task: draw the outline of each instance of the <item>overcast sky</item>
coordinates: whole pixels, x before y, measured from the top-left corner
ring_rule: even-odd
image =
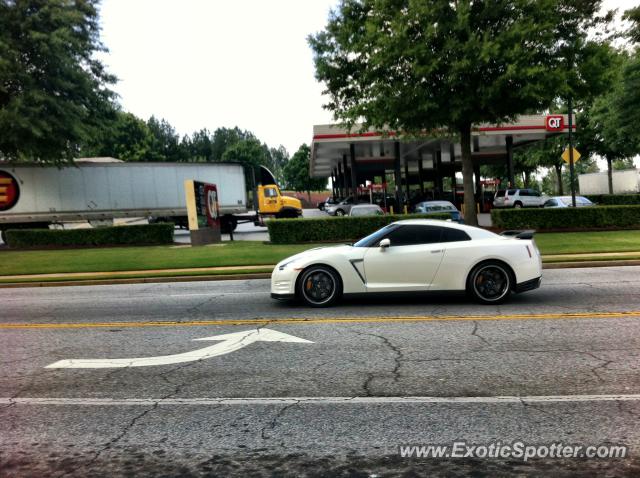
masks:
[[[211,131],[219,127],[238,127],[251,131],[270,146],[284,145],[292,155],[302,143],[311,143],[313,125],[333,122],[331,113],[323,109],[322,86],[315,81],[312,55],[306,40],[307,35],[322,30],[326,23],[329,10],[337,4],[336,0],[104,0],[101,7],[102,41],[110,51],[101,58],[120,81],[114,88],[124,109],[146,120],[152,115],[168,120],[182,136],[205,127]],[[627,9],[637,4],[637,0],[604,0],[605,8]]]

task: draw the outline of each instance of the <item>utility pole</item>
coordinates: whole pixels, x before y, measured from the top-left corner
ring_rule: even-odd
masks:
[[[574,159],[573,150],[574,152],[572,139],[573,119],[572,99],[571,95],[568,99],[568,116],[569,138],[569,154],[570,176],[570,184],[572,200],[572,207],[576,208],[575,178]]]

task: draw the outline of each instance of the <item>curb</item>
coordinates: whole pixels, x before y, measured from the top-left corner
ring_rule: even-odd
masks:
[[[159,277],[118,279],[55,281],[37,282],[26,282],[6,283],[0,284],[0,289],[5,288],[53,287],[76,286],[110,285],[127,284],[157,283],[180,282],[217,281],[230,280],[270,279],[271,273],[254,273],[252,274],[207,275],[189,276]]]
[[[5,288],[55,287],[74,286],[112,285],[125,284],[158,283],[183,282],[238,280],[270,279],[271,273],[252,273],[250,274],[208,275],[162,277],[134,278],[64,281],[28,282],[4,283],[0,283],[0,289]],[[601,267],[630,266],[640,266],[640,260],[612,260],[610,261],[595,261],[543,263],[543,269],[585,268]]]
[[[586,261],[578,262],[580,261],[568,262],[559,262],[543,263],[543,269],[551,269],[574,268],[584,268],[603,267],[626,266],[640,266],[640,260],[604,260],[602,261]]]

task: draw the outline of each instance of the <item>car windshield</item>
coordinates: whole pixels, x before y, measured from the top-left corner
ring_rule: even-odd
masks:
[[[456,209],[453,206],[449,205],[435,204],[437,205],[430,205],[426,207],[427,211],[452,211]]]
[[[399,226],[395,224],[390,224],[367,236],[363,238],[357,242],[353,244],[353,247],[370,247],[378,244],[381,239],[387,234]]]

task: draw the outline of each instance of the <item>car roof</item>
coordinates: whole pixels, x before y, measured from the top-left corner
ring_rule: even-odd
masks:
[[[448,201],[438,200],[434,200],[430,201],[422,201],[418,204],[440,205],[444,205],[453,206],[455,207],[452,203]]]
[[[564,196],[554,196],[549,199],[571,199],[572,197],[573,196],[566,195]],[[580,198],[587,199],[586,197],[578,195],[574,196],[577,198]]]
[[[396,221],[391,224],[414,225],[428,225],[448,228],[462,230],[466,232],[474,239],[482,239],[500,236],[494,233],[478,227],[462,224],[461,224],[447,220],[427,219],[407,219],[405,220]]]

